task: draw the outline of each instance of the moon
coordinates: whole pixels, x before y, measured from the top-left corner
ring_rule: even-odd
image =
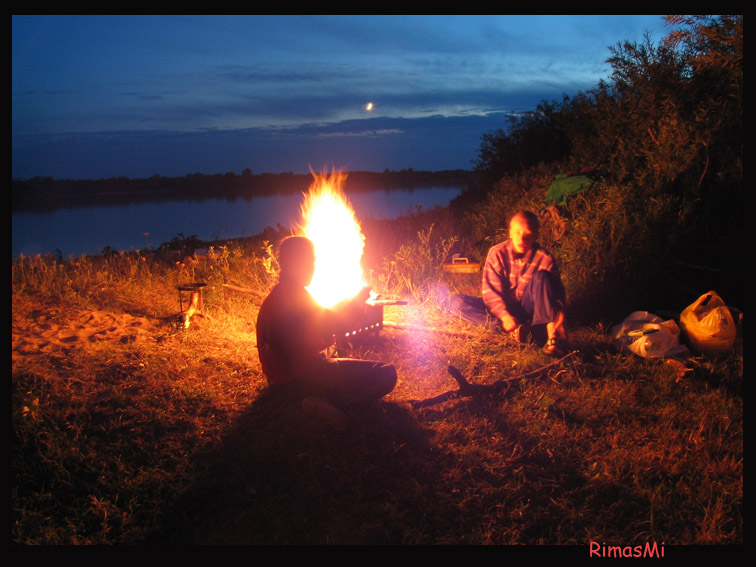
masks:
[[[365,109],[368,111],[372,111],[374,107],[374,105],[372,102],[368,102],[366,105]]]

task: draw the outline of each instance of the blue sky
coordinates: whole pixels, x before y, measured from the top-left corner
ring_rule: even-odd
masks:
[[[45,176],[79,178],[172,176],[198,172],[210,174],[243,171],[304,173],[332,166],[349,170],[470,168],[483,133],[505,125],[505,114],[534,108],[540,102],[590,89],[608,75],[609,46],[625,41],[641,41],[646,31],[658,42],[669,32],[661,16],[295,16],[12,16],[12,176],[18,178]]]

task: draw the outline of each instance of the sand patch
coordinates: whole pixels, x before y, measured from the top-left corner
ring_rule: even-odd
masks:
[[[22,355],[45,354],[68,351],[96,343],[126,343],[152,338],[160,333],[161,321],[155,321],[144,317],[123,313],[114,313],[98,310],[92,311],[52,308],[36,308],[29,310],[14,310],[12,317],[12,355]]]

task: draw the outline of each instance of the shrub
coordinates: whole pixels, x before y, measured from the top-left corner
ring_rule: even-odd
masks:
[[[469,209],[465,218],[482,249],[505,237],[507,219],[518,209],[527,208],[543,214],[542,242],[559,259],[567,290],[579,312],[621,312],[631,309],[648,309],[653,305],[679,310],[706,290],[716,288],[736,304],[740,302],[742,222],[743,179],[742,174],[742,16],[668,18],[668,22],[679,27],[657,46],[648,36],[642,43],[623,42],[610,49],[611,77],[593,89],[558,103],[545,104],[512,124],[511,130],[483,135],[478,166],[481,180],[505,172]],[[590,190],[557,209],[546,210],[543,195],[554,173],[580,170],[592,165],[601,179]],[[566,145],[544,144],[540,163],[533,155],[534,141],[548,139]],[[565,156],[553,149],[569,147]]]

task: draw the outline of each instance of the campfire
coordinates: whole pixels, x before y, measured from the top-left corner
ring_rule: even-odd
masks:
[[[341,172],[328,174],[314,174],[314,181],[305,195],[301,207],[301,223],[295,228],[295,232],[310,239],[314,244],[316,257],[315,272],[308,290],[315,300],[324,307],[333,308],[341,302],[356,297],[366,286],[362,264],[365,239],[354,211],[343,190],[347,175]],[[397,302],[378,299],[374,293],[365,303],[365,307],[359,315],[351,318],[337,336],[337,343],[353,338],[367,332],[379,332],[383,325],[383,306]]]
[[[329,175],[314,175],[315,180],[305,195],[301,208],[302,223],[297,229],[297,233],[308,238],[315,244],[316,258],[315,273],[308,290],[315,300],[324,307],[331,308],[343,300],[356,296],[366,285],[363,275],[362,261],[365,239],[354,212],[343,191],[346,174],[336,172]]]

